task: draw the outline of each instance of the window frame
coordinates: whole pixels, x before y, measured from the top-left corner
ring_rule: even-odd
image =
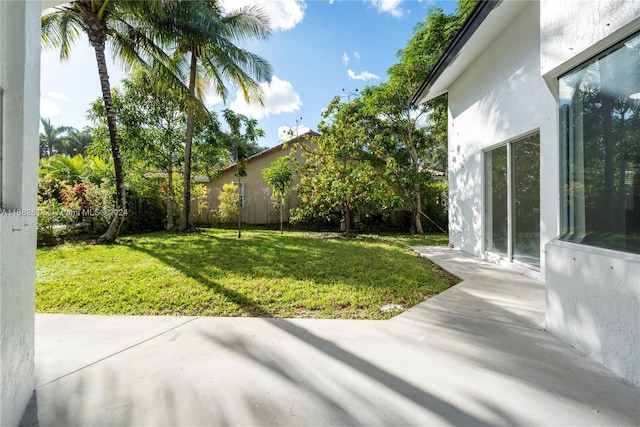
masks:
[[[558,126],[558,180],[559,190],[558,197],[559,231],[557,240],[571,244],[577,244],[598,249],[603,249],[635,254],[640,254],[636,249],[603,244],[605,242],[584,241],[587,236],[596,229],[593,221],[586,220],[586,186],[584,182],[586,175],[585,166],[587,158],[584,153],[586,140],[582,136],[582,142],[578,148],[575,138],[576,121],[584,121],[584,117],[574,119],[574,112],[570,110],[563,112],[564,101],[568,100],[561,95],[564,85],[562,79],[575,75],[621,49],[632,40],[638,38],[640,44],[640,31],[636,31],[612,42],[606,47],[574,64],[567,70],[556,77]],[[585,201],[581,209],[576,209],[574,205],[579,191],[583,191],[582,197]],[[576,173],[576,169],[582,170],[581,181],[568,179]],[[580,88],[579,83],[568,87],[575,92]],[[583,182],[582,189],[570,184]],[[598,91],[602,91],[602,81],[598,79]],[[620,150],[615,147],[613,155],[618,157]],[[575,109],[573,100],[569,99],[569,106]],[[581,164],[579,156],[576,152],[582,152]],[[630,231],[625,228],[625,237]],[[575,218],[581,216],[582,220]],[[625,197],[625,207],[627,201]]]
[[[515,244],[516,234],[516,223],[517,219],[516,215],[515,202],[516,197],[515,192],[518,185],[515,181],[516,173],[514,166],[517,167],[515,159],[515,145],[522,143],[533,137],[537,138],[538,151],[541,149],[541,135],[540,128],[537,128],[508,140],[491,146],[486,148],[482,151],[483,155],[482,169],[483,183],[482,187],[483,197],[483,240],[482,238],[483,252],[488,256],[496,256],[505,260],[513,264],[521,265],[539,272],[542,264],[542,257],[539,256],[537,264],[531,263],[518,259],[522,254],[516,254]],[[490,249],[488,244],[489,236],[487,224],[494,219],[490,217],[488,210],[488,184],[487,171],[488,155],[494,151],[501,148],[506,148],[506,219],[507,221],[506,252],[502,252]],[[538,192],[540,192],[540,169],[538,169]],[[540,229],[538,232],[538,239],[540,239]],[[540,240],[537,245],[541,248]],[[537,156],[540,158],[540,151]]]

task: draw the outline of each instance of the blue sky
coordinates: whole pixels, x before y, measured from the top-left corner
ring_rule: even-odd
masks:
[[[316,129],[322,111],[334,96],[379,83],[387,79],[386,70],[397,61],[396,54],[412,36],[412,30],[416,23],[424,20],[431,6],[440,6],[448,13],[455,11],[456,1],[348,0],[225,0],[230,9],[246,3],[262,5],[271,16],[273,36],[269,41],[246,44],[246,48],[262,56],[271,63],[274,73],[272,82],[263,86],[266,95],[264,108],[246,104],[233,87],[229,87],[229,98],[226,105],[236,111],[257,119],[267,135],[258,143],[270,147],[282,142],[283,131],[301,122],[301,132],[307,128]],[[56,51],[44,51],[41,60],[41,116],[50,118],[55,126],[65,125],[80,128],[90,124],[85,116],[90,102],[101,95],[94,54],[84,37],[71,53],[71,60],[61,63]],[[125,75],[118,63],[108,60],[111,85],[116,87]],[[221,101],[212,97],[207,101],[211,109],[218,111],[226,107]]]

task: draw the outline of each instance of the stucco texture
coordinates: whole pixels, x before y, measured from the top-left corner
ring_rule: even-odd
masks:
[[[10,1],[0,3],[0,86],[3,90],[2,101],[4,107],[0,118],[2,161],[0,166],[2,177],[0,223],[0,426],[17,426],[34,391],[34,318],[36,231],[36,200],[38,161],[38,148],[40,44],[40,3],[36,1]]]

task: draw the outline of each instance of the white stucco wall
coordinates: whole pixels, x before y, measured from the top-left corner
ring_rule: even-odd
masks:
[[[554,79],[614,44],[614,43],[638,31],[638,19],[640,15],[640,2],[636,0],[573,0],[569,1],[541,0],[540,25],[541,29],[540,46],[540,65],[541,74],[550,80]]]
[[[558,182],[557,155],[557,114],[554,100],[540,76],[539,51],[539,10],[537,2],[530,2],[449,88],[449,136],[450,240],[454,247],[477,256],[484,256],[484,191],[483,150],[506,142],[536,130],[540,131],[541,153],[541,247],[557,235]],[[544,272],[544,257],[541,256],[541,271]]]
[[[640,256],[558,241],[554,241],[546,246],[547,265],[546,314],[546,328],[560,338],[610,369],[617,374],[635,384],[640,384],[640,265]]]
[[[640,384],[640,255],[623,253],[565,242],[551,242],[546,249],[547,264],[546,271],[546,321],[548,330],[632,383]],[[626,0],[601,0],[597,2],[542,0],[541,27],[541,70],[553,95],[557,93],[557,77],[632,34],[640,30],[640,2]]]
[[[33,371],[36,220],[34,213],[36,202],[38,158],[39,82],[40,58],[40,2],[19,0],[0,2],[0,85],[4,90],[4,110],[2,120],[2,187],[3,207],[11,212],[0,212],[0,426],[17,426],[34,389]]]

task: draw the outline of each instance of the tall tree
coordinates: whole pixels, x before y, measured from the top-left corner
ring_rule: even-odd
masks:
[[[217,1],[202,1],[181,1],[167,14],[162,22],[162,28],[165,35],[176,38],[175,62],[181,66],[188,78],[188,88],[190,93],[198,99],[203,99],[206,89],[212,86],[215,93],[223,99],[227,99],[228,91],[226,86],[229,82],[239,87],[247,101],[262,102],[262,93],[258,83],[271,80],[272,73],[270,64],[262,58],[240,47],[237,42],[270,38],[270,27],[268,17],[262,9],[255,7],[244,7],[228,13],[223,10]],[[186,113],[185,155],[184,165],[183,208],[179,230],[186,231],[192,227],[190,215],[191,183],[191,163],[194,121],[200,106],[194,102],[188,102]]]
[[[341,213],[341,227],[346,235],[350,234],[354,213],[371,214],[388,212],[398,205],[398,199],[395,195],[391,182],[393,178],[387,166],[388,159],[383,157],[383,147],[386,142],[385,135],[375,133],[375,118],[368,114],[361,100],[341,104],[340,97],[335,97],[324,112],[318,128],[320,135],[308,141],[299,139],[294,143],[292,153],[303,152],[304,160],[298,167],[300,182],[297,187],[300,202],[294,213],[294,218],[298,220],[321,217],[328,218],[336,211]],[[314,145],[313,150],[308,146],[309,142]]]
[[[181,137],[184,131],[183,103],[180,94],[169,86],[158,80],[149,72],[140,70],[124,81],[121,95],[119,116],[120,122],[125,129],[129,139],[129,145],[135,157],[141,159],[147,167],[164,171],[167,176],[166,199],[166,228],[170,230],[174,228],[174,184],[173,180],[176,169],[181,163],[183,158],[183,149]]]
[[[114,88],[112,92],[119,133],[127,143],[122,145],[125,170],[142,169],[141,173],[151,173],[163,172],[168,179],[162,188],[166,198],[166,229],[174,229],[174,209],[176,202],[174,195],[180,188],[180,184],[175,185],[174,176],[183,172],[185,119],[184,114],[184,101],[181,93],[158,79],[146,70],[136,70],[130,77],[123,80],[121,88]],[[219,124],[215,113],[197,115],[194,129],[194,158],[193,165],[196,173],[211,176],[215,174],[212,167],[228,161],[226,148],[216,145],[219,132]],[[96,125],[97,140],[91,151],[95,154],[104,154],[105,148],[106,123],[103,102],[98,99],[92,103],[88,116]]]
[[[155,41],[151,30],[154,22],[161,20],[169,11],[168,7],[175,7],[175,1],[165,0],[146,1],[102,0],[77,0],[57,7],[42,17],[42,40],[45,47],[52,47],[60,49],[60,59],[68,59],[71,47],[82,33],[86,34],[94,50],[105,109],[115,173],[116,189],[116,208],[122,212],[126,211],[126,200],[123,165],[120,150],[120,141],[118,135],[105,54],[106,43],[110,42],[115,55],[127,66],[137,65],[153,69],[162,78],[177,80],[174,70],[164,65],[170,63],[166,54]],[[124,217],[116,214],[105,233],[100,237],[99,242],[113,242],[118,236]]]
[[[229,128],[229,134],[226,135],[227,141],[225,145],[235,147],[236,171],[236,175],[238,178],[238,189],[240,197],[238,199],[238,238],[241,238],[242,224],[242,204],[243,202],[241,193],[243,191],[242,180],[247,174],[247,157],[248,159],[247,149],[248,145],[256,142],[259,138],[264,136],[264,131],[257,127],[257,121],[254,119],[250,119],[243,115],[236,113],[229,109],[223,110],[223,116]]]
[[[43,128],[43,132],[41,132],[39,136],[40,158],[50,157],[61,152],[61,148],[65,145],[65,141],[71,131],[76,130],[72,127],[66,126],[54,126],[51,122],[49,118],[40,118]]]
[[[475,0],[460,0],[455,14],[445,14],[441,8],[432,8],[424,22],[416,24],[412,39],[397,54],[399,62],[388,69],[389,81],[374,87],[365,88],[363,99],[371,113],[383,119],[385,131],[395,140],[395,174],[406,203],[410,206],[412,214],[411,232],[423,233],[421,217],[422,213],[421,186],[429,180],[428,168],[446,170],[447,164],[447,99],[445,95],[420,105],[413,105],[410,101],[411,96],[417,91],[424,78],[435,65],[458,30],[475,5]]]
[[[74,129],[69,132],[66,139],[65,144],[65,154],[66,154],[72,157],[78,154],[85,156],[87,149],[93,142],[93,137],[90,128],[87,127],[81,131]]]
[[[422,210],[421,187],[428,179],[428,174],[425,170],[427,163],[427,150],[432,147],[432,142],[427,137],[428,133],[426,128],[420,123],[428,113],[428,108],[413,106],[404,95],[404,88],[399,88],[399,81],[393,78],[390,82],[367,88],[363,92],[363,100],[370,114],[374,115],[379,118],[378,128],[382,134],[386,134],[391,142],[387,147],[389,154],[394,157],[393,172],[400,191],[406,204],[411,210],[411,233],[424,233],[421,218]]]

